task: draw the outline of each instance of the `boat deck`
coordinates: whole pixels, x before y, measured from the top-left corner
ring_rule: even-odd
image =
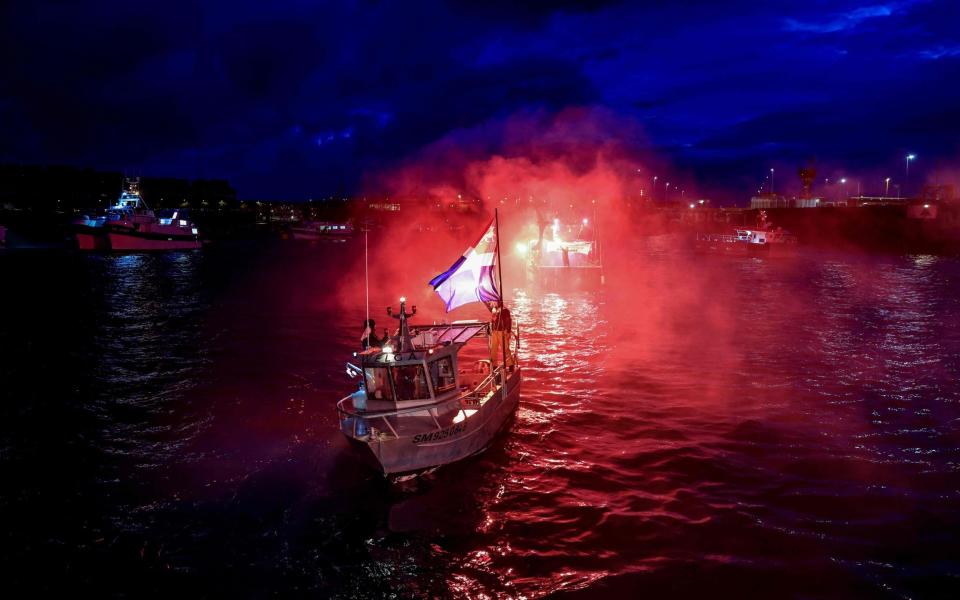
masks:
[[[349,397],[341,401],[341,429],[348,436],[361,440],[373,438],[382,440],[412,437],[444,429],[460,422],[482,408],[493,396],[499,388],[494,387],[492,376],[488,375],[480,381],[462,387],[460,394],[438,402],[408,408],[377,411],[357,411]]]

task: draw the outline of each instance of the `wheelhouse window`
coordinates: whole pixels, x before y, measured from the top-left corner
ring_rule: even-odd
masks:
[[[431,377],[434,389],[437,394],[448,391],[456,387],[456,380],[451,357],[444,357],[429,363]]]
[[[393,378],[394,387],[397,400],[409,400],[430,399],[430,391],[427,382],[423,365],[403,365],[401,366],[394,366],[390,368]]]
[[[393,401],[394,395],[388,377],[388,369],[385,367],[368,367],[364,369],[366,389],[368,398]]]

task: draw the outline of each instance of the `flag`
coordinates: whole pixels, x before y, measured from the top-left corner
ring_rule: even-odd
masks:
[[[465,304],[476,302],[500,301],[501,297],[496,285],[494,273],[497,267],[497,250],[498,238],[494,218],[479,240],[464,253],[448,270],[432,279],[430,284],[445,303],[447,312]]]

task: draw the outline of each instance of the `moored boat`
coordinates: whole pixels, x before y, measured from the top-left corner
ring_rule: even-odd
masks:
[[[200,248],[202,243],[197,228],[186,216],[185,211],[170,209],[159,216],[147,206],[139,191],[139,178],[127,178],[117,203],[104,214],[97,216],[82,215],[73,221],[73,229],[78,248],[84,250],[138,251],[149,250],[179,250]]]
[[[107,234],[110,249],[116,251],[165,250],[175,250],[198,249],[202,244],[196,226],[177,211],[173,211],[169,217],[157,217],[151,210],[143,210],[127,215],[121,219],[107,223]]]
[[[353,226],[347,222],[340,223],[316,221],[304,221],[290,227],[290,234],[294,240],[308,240],[313,241],[327,239],[342,239],[353,235]]]
[[[796,236],[781,228],[773,228],[767,219],[765,211],[761,211],[757,229],[736,229],[733,234],[703,233],[697,233],[694,242],[694,251],[701,254],[713,254],[735,256],[756,256],[787,257],[796,255],[798,250],[798,241]]]

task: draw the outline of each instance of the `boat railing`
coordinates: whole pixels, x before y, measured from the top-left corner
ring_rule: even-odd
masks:
[[[701,233],[697,233],[696,241],[713,242],[734,243],[738,241],[738,236],[725,234]]]
[[[337,408],[341,429],[346,434],[358,440],[368,439],[372,435],[376,435],[381,439],[396,439],[441,429],[454,423],[442,424],[440,419],[458,414],[466,415],[465,411],[478,409],[482,404],[483,399],[497,390],[496,382],[500,377],[504,367],[499,367],[494,372],[487,375],[473,388],[447,400],[410,407],[371,411],[358,411],[352,405],[352,395],[342,398],[337,404]],[[404,432],[400,431],[399,419],[405,417],[423,417],[423,427],[411,427],[411,423],[405,423]]]

